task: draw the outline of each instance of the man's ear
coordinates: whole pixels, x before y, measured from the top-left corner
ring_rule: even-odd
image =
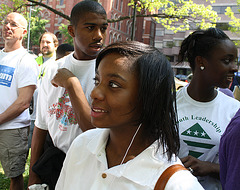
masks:
[[[75,33],[73,25],[68,25],[68,33],[69,33],[71,37],[75,37]]]
[[[27,33],[27,29],[24,29],[23,31],[23,35],[26,35]]]

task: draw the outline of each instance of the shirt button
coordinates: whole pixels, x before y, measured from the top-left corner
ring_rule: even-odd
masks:
[[[102,173],[102,178],[106,178],[107,176],[107,174],[106,173]]]

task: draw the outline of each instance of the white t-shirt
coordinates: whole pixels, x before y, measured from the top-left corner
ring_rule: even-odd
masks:
[[[66,153],[70,146],[72,142],[82,131],[78,125],[71,103],[70,98],[65,88],[59,87],[54,87],[51,83],[52,79],[56,73],[58,68],[66,68],[72,72],[79,80],[88,102],[90,102],[90,94],[94,86],[93,78],[95,77],[95,60],[81,61],[77,60],[73,57],[73,53],[60,59],[53,64],[50,64],[43,79],[39,89],[37,105],[37,112],[35,125],[39,128],[44,130],[48,130],[51,137],[55,146],[61,150]]]
[[[78,136],[73,142],[66,156],[61,173],[56,186],[56,190],[64,190],[68,189],[71,190],[75,189],[88,190],[150,190],[154,189],[154,187],[159,177],[165,169],[174,164],[182,164],[178,157],[173,156],[170,162],[168,160],[167,155],[163,154],[162,147],[160,147],[156,154],[157,146],[157,142],[154,143],[133,159],[121,165],[115,166],[109,169],[107,162],[106,154],[105,150],[109,135],[109,129],[93,129],[85,132]],[[203,189],[194,176],[187,170],[175,172],[169,180],[164,190],[198,190]]]
[[[218,157],[220,138],[225,130],[232,117],[233,117],[240,107],[240,102],[226,95],[219,91],[215,99],[209,102],[199,102],[194,100],[188,95],[187,91],[187,87],[183,87],[177,94],[177,107],[179,127],[180,141],[180,152],[179,157],[181,158],[186,156],[191,155],[203,161],[208,161],[214,163],[219,163],[219,157]],[[214,190],[221,189],[220,181],[214,178],[207,176],[203,177],[198,177],[199,181],[206,190]]]
[[[31,85],[37,85],[37,77],[38,71],[37,64],[34,58],[31,54],[28,54],[26,50],[22,47],[14,51],[8,52],[4,52],[4,49],[0,51],[0,90],[1,94],[0,103],[0,114],[4,112],[18,97],[18,89],[24,87]],[[28,109],[24,110],[19,116],[12,120],[0,125],[0,130],[7,129],[13,129],[25,127],[30,125],[29,113]]]
[[[44,62],[39,66],[38,67],[38,71],[39,71],[37,79],[37,86],[39,87],[41,85],[42,79],[44,76],[47,70],[48,66],[55,63],[56,56],[56,52],[52,57],[48,58],[47,59],[43,58]],[[34,91],[33,98],[33,111],[31,115],[30,114],[30,119],[33,120],[37,119],[36,118],[36,112],[37,100],[38,92],[38,88]]]

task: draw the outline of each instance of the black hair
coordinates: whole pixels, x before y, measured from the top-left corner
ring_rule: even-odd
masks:
[[[61,54],[63,55],[66,53],[64,52],[70,51],[74,51],[74,47],[71,45],[67,43],[65,43],[60,45],[59,45],[56,51],[57,54]]]
[[[63,43],[65,44],[62,44],[57,47],[56,54],[56,60],[60,59],[61,58],[74,51],[74,47],[71,45],[67,43]]]
[[[219,44],[220,44],[222,40],[230,40],[230,39],[221,29],[215,28],[208,28],[210,29],[202,30],[198,30],[189,35],[182,43],[180,49],[180,51],[178,57],[178,62],[188,61],[189,62],[192,69],[194,72],[195,66],[195,60],[196,56],[201,56],[205,58],[209,58],[213,49]]]
[[[103,15],[106,15],[106,11],[105,10],[102,6],[102,5],[95,1],[91,0],[85,0],[76,4],[72,9],[70,17],[70,22],[73,26],[77,26],[79,19],[82,19],[80,18],[84,16],[83,15],[89,12],[95,13]]]
[[[132,67],[138,78],[139,84],[139,93],[138,100],[140,107],[140,116],[137,124],[142,123],[144,127],[144,133],[149,141],[158,140],[160,148],[160,142],[163,146],[164,150],[166,150],[169,161],[173,155],[178,153],[180,144],[179,139],[177,119],[176,102],[176,94],[173,70],[172,71],[171,65],[166,57],[157,49],[143,43],[132,41],[126,42],[119,42],[109,45],[101,52],[99,54],[96,61],[96,67],[98,67],[102,59],[107,55],[113,53],[117,53],[129,59],[132,63]]]
[[[154,48],[140,42],[134,41],[129,41],[127,42],[121,42],[113,43],[104,48],[99,54],[96,60],[96,68],[97,68],[101,60],[107,55],[111,53],[117,53],[125,57],[128,57],[136,60],[137,58],[145,53],[147,53],[151,52],[155,50]]]

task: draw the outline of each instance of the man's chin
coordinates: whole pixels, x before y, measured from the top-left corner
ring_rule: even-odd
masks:
[[[43,52],[42,51],[42,55],[45,56],[50,56],[51,54],[52,53],[46,52],[47,53]]]

